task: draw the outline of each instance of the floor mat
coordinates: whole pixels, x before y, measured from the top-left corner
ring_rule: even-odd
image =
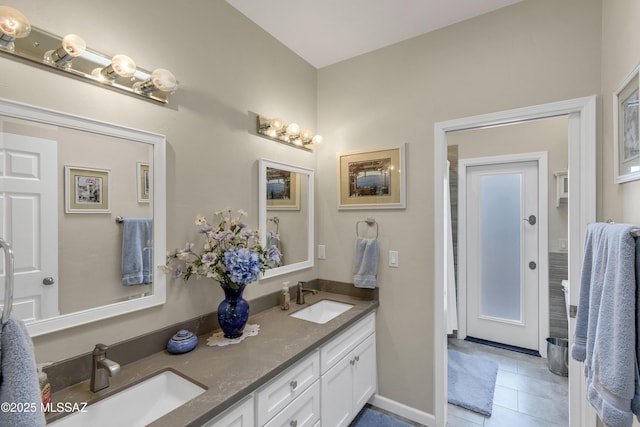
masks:
[[[471,355],[452,350],[448,350],[448,401],[453,404],[473,411],[485,416],[490,416],[492,412],[493,400],[498,369],[498,364],[491,360],[479,356]]]

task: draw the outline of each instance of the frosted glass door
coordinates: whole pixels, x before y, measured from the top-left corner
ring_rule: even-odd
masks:
[[[538,245],[538,225],[536,221],[528,222],[529,215],[538,218],[538,166],[536,161],[529,161],[471,166],[466,166],[466,251],[467,335],[474,337],[530,349],[538,349],[538,272],[536,268]]]
[[[480,182],[480,216],[481,228],[480,232],[481,248],[481,316],[521,322],[522,291],[521,286],[521,223],[522,213],[521,174],[497,174],[482,176]]]

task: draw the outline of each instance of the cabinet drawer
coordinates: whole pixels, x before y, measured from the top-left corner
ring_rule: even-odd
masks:
[[[312,385],[290,404],[270,421],[264,427],[313,427],[320,419],[320,381],[315,381]]]
[[[249,395],[238,403],[221,414],[212,420],[203,425],[202,427],[250,427],[254,426],[254,404],[253,395]]]
[[[300,395],[315,381],[319,378],[319,358],[318,349],[311,354],[291,367],[268,383],[259,390],[256,395],[256,409],[258,425],[262,426]]]
[[[320,352],[321,373],[323,374],[351,351],[368,336],[375,331],[375,317],[373,311],[363,319],[321,347]]]

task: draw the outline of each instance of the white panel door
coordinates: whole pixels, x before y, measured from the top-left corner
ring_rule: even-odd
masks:
[[[0,233],[12,246],[14,253],[14,297],[12,317],[28,322],[58,315],[58,279],[57,234],[58,222],[57,189],[57,142],[49,140],[7,133],[0,133],[0,153],[2,168],[0,178]],[[2,276],[6,272],[3,265]],[[0,293],[1,299],[5,293]]]
[[[527,161],[474,166],[467,167],[466,219],[467,227],[467,335],[487,340],[539,351],[538,262],[538,161]]]

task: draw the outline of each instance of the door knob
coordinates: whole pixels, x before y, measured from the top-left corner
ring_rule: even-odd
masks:
[[[43,279],[42,283],[45,285],[53,285],[55,283],[55,279],[52,277],[47,277]]]
[[[529,223],[531,225],[535,225],[537,221],[536,216],[534,215],[530,215],[528,218],[524,218],[523,221],[525,221]]]
[[[529,262],[529,267],[531,270],[535,270],[537,266],[538,265],[534,262],[533,261]]]

